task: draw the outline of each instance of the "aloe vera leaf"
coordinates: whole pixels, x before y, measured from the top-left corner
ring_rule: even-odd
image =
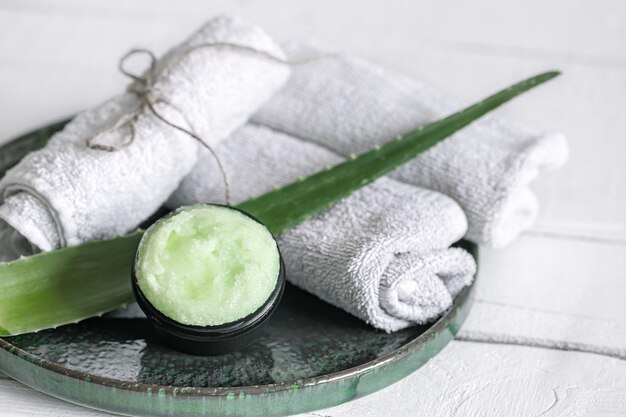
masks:
[[[541,74],[520,82],[485,99],[463,110],[404,135],[333,167],[281,188],[242,203],[238,207],[254,216],[263,223],[276,235],[296,225],[311,216],[327,208],[342,198],[381,177],[430,148],[482,116],[522,93],[557,76],[559,72],[554,71]]]
[[[0,335],[12,335],[29,332],[75,322],[113,310],[134,301],[130,280],[130,269],[142,232],[135,233],[114,239],[87,243],[50,252],[40,254],[0,265]]]
[[[16,335],[75,322],[113,310],[133,300],[130,277],[134,255],[142,233],[138,231],[133,234],[108,240],[87,243],[77,246],[40,254],[0,265],[0,335]],[[558,71],[544,73],[520,82],[452,115],[427,125],[338,165],[258,197],[246,201],[236,206],[260,220],[276,235],[294,226],[410,160],[487,113],[526,91],[557,76]]]

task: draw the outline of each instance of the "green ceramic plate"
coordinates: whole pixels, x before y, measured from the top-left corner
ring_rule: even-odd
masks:
[[[98,318],[42,332],[0,339],[0,370],[21,382],[50,395],[82,405],[119,414],[173,416],[282,416],[333,406],[379,390],[410,374],[439,352],[456,334],[470,309],[472,287],[466,288],[456,299],[453,306],[436,322],[429,326],[420,326],[389,334],[373,329],[361,321],[292,286],[288,286],[281,304],[260,339],[244,350],[217,357],[197,357],[176,352],[155,343],[146,319],[112,319]],[[44,145],[50,136],[64,125],[58,123],[23,136],[0,148],[0,175],[28,152]],[[477,246],[464,242],[460,243],[477,257]]]

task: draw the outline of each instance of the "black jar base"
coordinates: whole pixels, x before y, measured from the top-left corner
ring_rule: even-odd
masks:
[[[176,350],[186,353],[206,356],[223,354],[241,349],[258,337],[263,326],[277,308],[283,294],[285,286],[285,268],[283,258],[278,248],[279,261],[280,263],[276,286],[263,305],[254,312],[243,318],[236,321],[214,326],[202,326],[182,324],[166,316],[151,304],[142,292],[138,285],[136,271],[133,266],[131,281],[133,293],[138,304],[145,313],[161,343]],[[176,214],[182,208],[168,214],[147,229],[144,238],[149,234],[151,229],[161,222]],[[262,224],[256,218],[241,210],[230,207],[226,207],[237,211],[247,216],[256,222]],[[137,265],[137,258],[133,264]]]
[[[264,326],[277,308],[282,297],[285,287],[284,264],[281,256],[281,265],[276,287],[264,305],[248,316],[238,321],[216,326],[197,326],[178,323],[160,312],[150,303],[141,291],[133,274],[132,287],[138,304],[150,322],[158,341],[164,345],[175,350],[193,355],[208,356],[220,355],[242,349],[255,340],[261,333]]]

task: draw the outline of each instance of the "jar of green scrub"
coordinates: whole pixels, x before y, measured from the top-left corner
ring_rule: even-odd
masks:
[[[172,348],[193,354],[208,355],[221,354],[242,348],[253,339],[277,307],[285,286],[283,261],[275,239],[265,226],[244,212],[228,207],[216,205],[195,205],[181,208],[164,217],[147,229],[138,247],[133,269],[132,286],[138,303],[149,319],[161,340]]]

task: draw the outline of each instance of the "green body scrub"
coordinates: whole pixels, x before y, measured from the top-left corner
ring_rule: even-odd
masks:
[[[227,207],[210,205],[195,205],[177,210],[148,229],[142,239],[138,249],[135,265],[135,277],[137,285],[150,304],[165,316],[181,324],[197,326],[219,326],[245,318],[261,308],[276,289],[281,268],[280,254],[273,236],[266,227],[245,214]]]

